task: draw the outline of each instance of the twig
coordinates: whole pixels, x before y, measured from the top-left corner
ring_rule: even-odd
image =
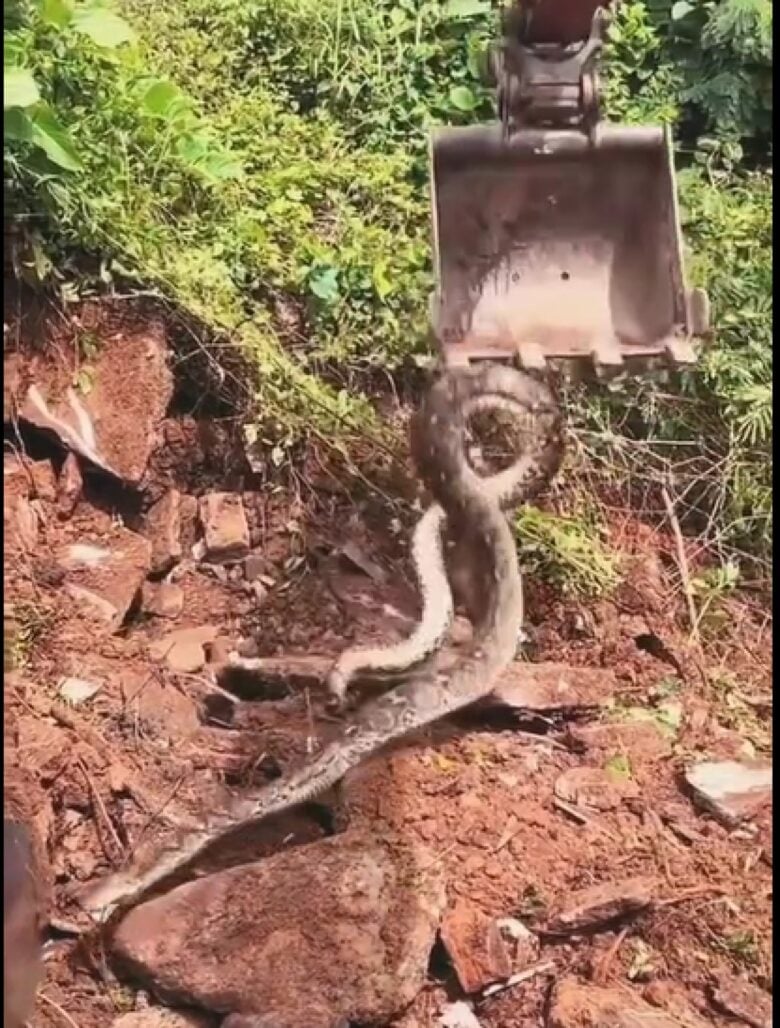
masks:
[[[112,838],[116,846],[120,857],[124,855],[125,849],[110,818],[96,786],[90,775],[85,763],[81,757],[77,757],[76,762],[85,778],[89,790],[98,813],[98,822],[102,819],[105,823]],[[106,852],[107,859],[112,860],[112,854]],[[102,842],[102,833],[98,832],[101,837]]]
[[[131,853],[134,853],[149,827],[161,817],[165,810],[173,800],[186,779],[186,775],[182,774],[177,780],[169,794],[160,806],[156,810],[151,812],[144,823],[140,827],[135,840],[131,847]]]
[[[629,931],[629,927],[624,927],[619,933],[613,943],[595,968],[592,980],[596,984],[603,984],[606,982],[609,970],[619,950]]]
[[[43,992],[38,992],[38,997],[46,1003],[50,1005],[72,1028],[79,1028],[79,1026],[75,1020],[56,1002]]]
[[[556,966],[553,961],[547,961],[535,965],[523,971],[513,975],[504,982],[488,986],[483,990],[481,998],[486,999],[541,974],[550,973],[554,972]]]
[[[590,818],[579,808],[562,800],[557,797],[553,797],[553,804],[555,807],[581,823],[586,824],[590,822]]]
[[[698,626],[699,620],[694,599],[687,557],[685,552],[683,536],[670,494],[665,485],[660,488],[664,504],[674,538],[678,565],[684,594],[686,599],[691,627],[691,641],[698,641]]]

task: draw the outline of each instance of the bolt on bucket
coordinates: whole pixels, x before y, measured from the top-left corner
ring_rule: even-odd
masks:
[[[501,123],[434,130],[430,147],[434,256],[437,285],[432,304],[433,327],[445,362],[462,363],[474,359],[515,359],[529,369],[543,370],[549,361],[583,360],[605,368],[636,367],[661,361],[684,365],[696,361],[690,338],[706,331],[706,294],[699,290],[685,292],[678,211],[669,132],[661,127],[624,127],[601,123],[588,134],[564,129],[524,128],[508,136]]]

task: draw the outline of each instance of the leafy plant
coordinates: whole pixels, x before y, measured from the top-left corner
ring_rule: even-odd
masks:
[[[85,289],[122,284],[157,291],[203,328],[204,336],[236,345],[248,370],[230,395],[258,417],[246,430],[273,454],[314,430],[338,446],[353,433],[381,430],[361,385],[367,370],[395,371],[427,345],[427,301],[431,284],[426,142],[431,124],[468,124],[493,117],[493,99],[480,78],[485,46],[497,33],[497,17],[489,0],[360,0],[324,4],[314,0],[189,0],[185,5],[123,0],[118,10],[87,0],[9,0],[4,9],[6,135],[4,160],[6,205],[26,227],[25,274],[45,279],[70,299]],[[641,478],[648,449],[668,460],[665,473],[698,492],[696,506],[714,543],[765,553],[771,546],[772,205],[771,4],[768,0],[626,0],[618,6],[605,61],[607,113],[613,121],[664,121],[675,128],[682,214],[692,278],[711,292],[716,332],[695,369],[671,392],[647,382],[629,384],[620,394],[574,401],[569,410],[616,451],[638,450],[633,476]],[[526,539],[541,567],[553,555],[564,578],[587,590],[611,581],[611,571],[587,549],[593,533],[529,518]],[[697,456],[694,472],[671,455],[681,443]]]
[[[599,537],[599,527],[578,517],[565,518],[528,505],[516,516],[515,529],[520,546],[520,561],[525,570],[544,576],[561,588],[563,592],[581,596],[598,596],[610,592],[618,583],[619,561],[617,555],[607,549]]]

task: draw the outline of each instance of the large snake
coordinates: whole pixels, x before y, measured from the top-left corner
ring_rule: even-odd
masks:
[[[103,921],[120,905],[126,907],[138,902],[149,889],[185,865],[228,832],[306,802],[336,784],[351,769],[383,747],[482,698],[490,692],[498,675],[513,660],[523,617],[522,587],[513,533],[503,510],[528,499],[546,484],[559,467],[563,449],[560,412],[546,386],[507,366],[488,364],[447,369],[428,390],[412,429],[413,452],[421,474],[434,499],[434,513],[425,512],[426,526],[439,526],[426,553],[417,549],[418,571],[424,594],[424,617],[433,619],[417,636],[426,639],[442,637],[451,617],[452,597],[444,567],[441,529],[445,519],[467,535],[472,569],[490,583],[470,648],[458,666],[443,674],[425,670],[358,709],[339,737],[300,768],[204,819],[196,829],[178,833],[144,865],[140,860],[100,882],[81,902]],[[489,477],[478,476],[466,459],[468,418],[489,408],[532,419],[531,442],[511,466]],[[341,663],[353,669],[364,657]],[[441,591],[434,597],[428,592],[431,588]]]

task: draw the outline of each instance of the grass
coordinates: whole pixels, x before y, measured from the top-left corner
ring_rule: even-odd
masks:
[[[183,6],[124,0],[118,8],[135,30],[135,40],[106,49],[81,35],[33,20],[29,29],[6,32],[71,136],[81,166],[76,170],[51,169],[16,139],[6,143],[6,200],[29,226],[24,273],[52,283],[67,301],[99,287],[157,292],[199,327],[201,346],[234,347],[245,362],[234,388],[252,442],[282,454],[312,434],[346,452],[357,437],[371,436],[398,450],[400,442],[374,412],[371,382],[381,375],[402,377],[407,361],[427,353],[427,300],[431,285],[426,139],[432,123],[470,123],[491,116],[491,102],[479,78],[481,53],[497,29],[490,3],[429,0],[348,0],[325,6],[310,0],[193,0]],[[665,485],[674,497],[683,523],[722,561],[772,555],[771,479],[772,177],[768,159],[755,159],[767,128],[763,108],[747,100],[763,94],[767,56],[745,33],[718,34],[720,24],[694,32],[639,2],[623,3],[608,55],[607,112],[627,122],[668,121],[678,128],[681,204],[691,277],[711,292],[717,331],[696,369],[668,387],[643,379],[620,390],[569,396],[568,410],[593,474],[632,493]],[[565,524],[530,510],[517,529],[541,566],[555,552],[559,581],[575,592],[607,590],[617,573],[591,525]],[[711,48],[716,45],[724,68],[758,84],[739,93],[744,122],[736,123],[734,103],[719,98]],[[708,50],[693,42],[708,31]]]

